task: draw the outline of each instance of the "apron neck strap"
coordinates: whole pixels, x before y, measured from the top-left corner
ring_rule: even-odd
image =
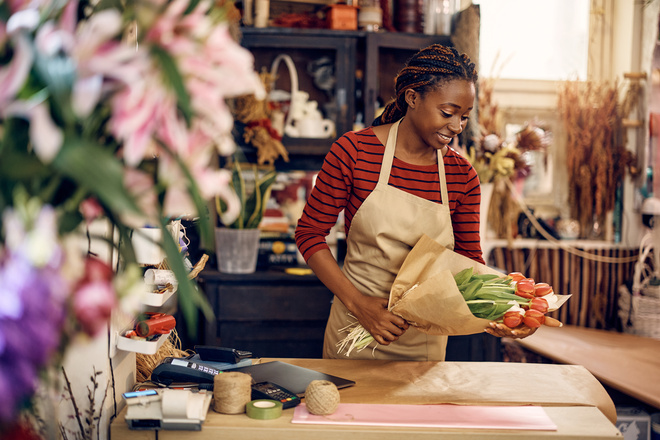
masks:
[[[441,204],[449,204],[449,198],[448,194],[446,178],[444,165],[444,161],[441,149],[437,150],[438,165],[439,181],[441,192]]]
[[[401,119],[394,123],[393,123],[389,131],[388,137],[386,142],[384,154],[378,183],[382,185],[387,185],[391,171],[394,155],[395,150],[398,131],[398,127],[401,121]]]
[[[391,125],[386,143],[381,169],[378,182],[379,185],[387,185],[390,177],[396,145],[399,125],[402,119],[401,119]],[[448,204],[449,200],[446,179],[442,150],[440,148],[437,152],[438,169],[440,189],[441,191],[441,204]]]

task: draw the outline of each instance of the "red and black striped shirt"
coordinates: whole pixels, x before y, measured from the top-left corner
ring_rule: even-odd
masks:
[[[325,238],[336,223],[338,215],[344,210],[346,235],[350,229],[352,219],[358,209],[377,184],[385,148],[370,127],[359,131],[347,133],[334,142],[324,161],[295,232],[296,243],[306,262],[315,252],[328,247]],[[468,160],[450,148],[444,158],[444,164],[456,252],[484,264],[480,243],[479,230],[479,218],[481,193],[479,180],[476,172]],[[437,164],[424,166],[408,164],[394,157],[389,184],[402,190],[437,203],[442,203]]]

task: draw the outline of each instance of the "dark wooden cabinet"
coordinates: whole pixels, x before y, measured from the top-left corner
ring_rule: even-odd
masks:
[[[333,141],[342,134],[353,129],[358,113],[362,114],[362,121],[367,127],[373,121],[379,106],[393,98],[396,75],[410,57],[420,49],[434,43],[451,45],[450,37],[438,35],[355,31],[340,31],[323,29],[267,28],[247,28],[242,28],[241,44],[253,53],[256,71],[270,70],[273,62],[278,55],[287,54],[292,58],[298,73],[299,89],[308,92],[311,100],[317,101],[324,115],[335,122],[336,136],[326,139],[295,138],[284,136],[283,143],[292,158],[291,164],[278,163],[278,169],[315,169],[319,168]],[[333,64],[334,87],[328,92],[318,88],[308,70],[309,63],[324,57],[331,60]],[[280,65],[276,87],[290,92],[290,80],[287,68]]]
[[[290,275],[281,270],[274,269],[243,275],[222,273],[210,270],[206,270],[201,273],[198,280],[215,314],[215,320],[205,322],[203,344],[220,346],[252,351],[256,357],[277,357],[318,358],[322,356],[323,335],[333,296],[331,292],[313,275]]]
[[[215,320],[205,322],[199,344],[212,345],[252,351],[255,357],[310,358],[321,358],[324,333],[333,295],[314,275],[288,275],[282,270],[274,269],[244,275],[219,273],[213,270],[204,270],[197,278],[215,314]],[[502,361],[501,339],[485,334],[449,337],[447,352],[447,361]]]

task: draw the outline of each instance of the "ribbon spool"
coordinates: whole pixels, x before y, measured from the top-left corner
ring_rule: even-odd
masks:
[[[339,392],[335,384],[326,380],[313,380],[306,389],[305,394],[305,400],[307,409],[311,414],[318,415],[329,415],[334,413],[339,405],[340,399]]]
[[[252,377],[248,374],[237,372],[221,372],[214,377],[213,402],[213,407],[216,412],[227,414],[239,414],[245,412],[247,403],[251,401],[251,389]]]
[[[153,313],[155,314],[150,314],[148,319],[138,322],[134,329],[137,336],[145,338],[159,334],[166,334],[176,327],[176,319],[171,315],[160,313]]]
[[[263,399],[258,400],[254,400],[247,403],[246,408],[247,416],[253,419],[266,420],[275,419],[281,416],[283,407],[282,403],[278,401]]]

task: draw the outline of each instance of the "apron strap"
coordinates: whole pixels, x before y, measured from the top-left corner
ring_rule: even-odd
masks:
[[[386,143],[381,169],[378,182],[378,185],[387,185],[390,177],[392,167],[398,132],[398,127],[402,119],[401,119],[391,125]],[[439,180],[441,193],[441,204],[448,204],[449,202],[443,155],[441,150],[438,150],[437,153]]]
[[[381,169],[378,182],[378,185],[387,185],[389,180],[393,161],[399,124],[401,119],[391,125],[386,143]]]
[[[437,151],[438,162],[439,184],[440,182],[441,196],[442,200],[441,201],[442,204],[447,204],[448,206],[449,201],[445,171],[443,155],[441,150]]]

